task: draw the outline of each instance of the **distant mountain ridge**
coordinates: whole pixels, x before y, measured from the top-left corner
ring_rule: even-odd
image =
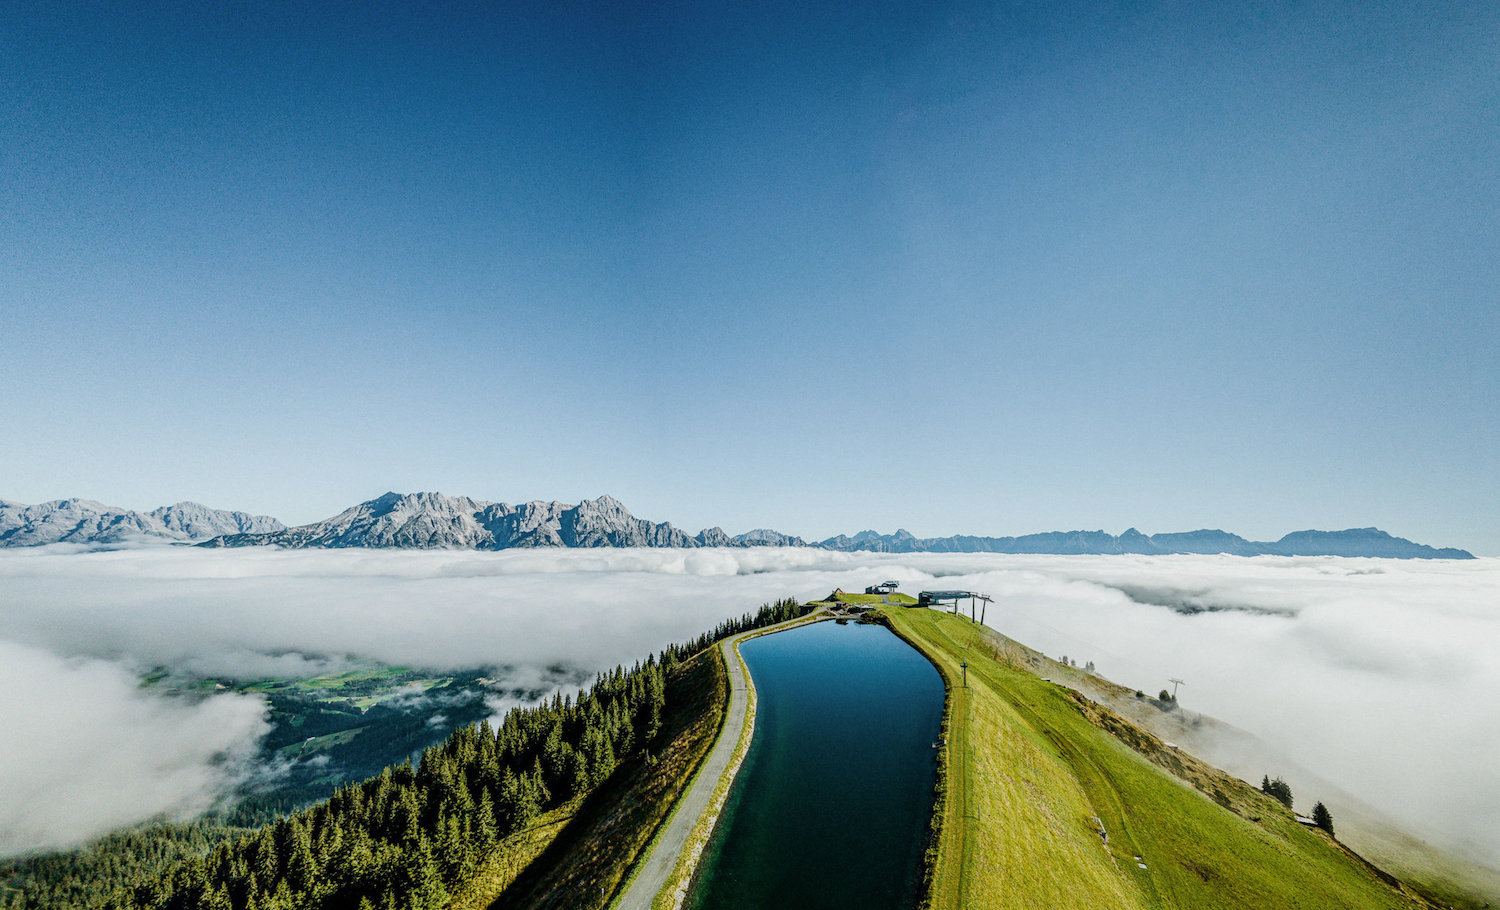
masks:
[[[428,493],[400,494],[392,492],[358,505],[323,521],[270,533],[236,533],[214,539],[204,545],[231,547],[273,544],[290,547],[354,547],[491,550],[544,547],[705,547],[806,546],[805,541],[763,529],[732,537],[716,527],[691,535],[669,524],[636,518],[620,503],[608,495],[574,505],[553,501],[536,501],[513,505]]]
[[[964,535],[935,538],[917,538],[903,529],[885,536],[869,530],[850,537],[841,535],[818,542],[816,546],[840,551],[911,552],[977,552],[1046,555],[1090,555],[1135,554],[1151,555],[1222,554],[1248,556],[1263,555],[1473,559],[1471,552],[1455,548],[1436,548],[1394,536],[1376,528],[1359,528],[1340,531],[1307,530],[1290,533],[1273,542],[1255,542],[1219,529],[1145,535],[1132,527],[1118,536],[1102,531],[1047,532],[1013,537],[983,537]]]
[[[181,503],[144,513],[114,508],[86,500],[70,499],[30,506],[0,500],[0,546],[26,546],[53,543],[108,544],[139,538],[195,543],[211,547],[274,545],[292,548],[388,548],[497,550],[517,548],[676,547],[813,547],[839,551],[1031,554],[1038,555],[1203,554],[1473,559],[1465,549],[1429,547],[1373,528],[1293,532],[1274,542],[1258,542],[1218,529],[1146,535],[1132,528],[1116,536],[1102,531],[1049,532],[1009,537],[961,535],[920,539],[904,529],[885,535],[869,530],[813,542],[765,528],[731,536],[716,526],[691,535],[669,524],[637,518],[617,500],[607,495],[575,504],[537,500],[514,505],[430,492],[404,494],[390,492],[319,522],[289,528],[272,518]]]
[[[56,543],[107,544],[120,543],[135,539],[161,539],[171,541],[198,541],[235,533],[261,533],[281,531],[285,526],[274,518],[235,511],[213,509],[194,502],[181,502],[144,513],[105,505],[96,501],[72,498],[31,505],[0,500],[0,546],[35,546]]]

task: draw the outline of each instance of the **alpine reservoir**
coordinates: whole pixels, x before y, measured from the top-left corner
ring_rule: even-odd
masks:
[[[685,906],[729,910],[767,907],[878,910],[915,907],[919,897],[922,861],[933,804],[944,690],[940,674],[924,656],[882,625],[824,621],[749,640],[739,646],[757,691],[755,726],[750,748],[699,867]]]

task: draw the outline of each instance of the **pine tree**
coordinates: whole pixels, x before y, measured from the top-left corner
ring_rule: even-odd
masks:
[[[1289,809],[1293,807],[1293,795],[1290,787],[1279,777],[1271,781],[1268,775],[1264,775],[1261,787],[1262,792],[1276,799]]]
[[[588,791],[590,786],[590,778],[587,760],[584,754],[576,750],[572,755],[566,783],[566,791],[569,798],[582,795]]]
[[[297,904],[284,878],[278,882],[276,889],[265,905],[269,910],[291,910]]]
[[[532,792],[539,809],[545,808],[550,802],[551,795],[547,788],[541,769],[540,760],[533,761],[533,767],[528,780],[528,786]]]
[[[312,889],[319,877],[310,842],[308,830],[303,824],[294,824],[287,863],[286,881],[293,892],[304,893]]]
[[[392,800],[389,821],[386,831],[386,838],[395,843],[408,846],[414,844],[419,836],[421,812],[417,804],[416,793],[410,786],[403,786]]]
[[[510,767],[506,766],[503,770],[496,796],[496,808],[497,824],[502,835],[514,832],[523,826],[531,816],[524,814],[523,797],[517,776]]]
[[[479,851],[488,851],[498,839],[498,832],[494,807],[488,791],[482,791],[475,810],[472,831],[474,841]]]
[[[205,892],[198,906],[200,910],[235,910],[226,889],[222,885]]]
[[[1334,831],[1331,813],[1322,802],[1317,802],[1312,813],[1312,818],[1316,826],[1333,835]]]
[[[539,813],[541,808],[537,790],[533,785],[529,774],[515,776],[515,792],[511,831],[519,830],[527,826]]]

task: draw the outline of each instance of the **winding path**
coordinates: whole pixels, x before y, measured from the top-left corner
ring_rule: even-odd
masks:
[[[648,910],[673,873],[699,820],[710,807],[714,791],[729,768],[743,738],[751,735],[754,731],[744,728],[752,686],[736,647],[746,639],[783,630],[822,619],[826,608],[820,608],[807,615],[772,626],[748,631],[721,641],[719,645],[726,669],[730,690],[726,717],[718,738],[696,776],[653,845],[635,877],[621,896],[612,906],[612,910]]]
[[[726,718],[717,741],[659,837],[629,887],[614,906],[618,910],[648,910],[674,870],[694,827],[709,805],[715,789],[729,766],[741,738],[749,700],[749,684],[744,667],[734,649],[741,640],[763,630],[755,630],[721,641],[719,645],[726,668],[730,689]]]

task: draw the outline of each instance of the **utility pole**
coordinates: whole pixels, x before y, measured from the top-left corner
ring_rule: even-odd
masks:
[[[1169,678],[1169,682],[1173,683],[1173,689],[1172,696],[1174,703],[1177,699],[1177,687],[1182,684],[1186,684],[1183,680],[1176,678]]]

